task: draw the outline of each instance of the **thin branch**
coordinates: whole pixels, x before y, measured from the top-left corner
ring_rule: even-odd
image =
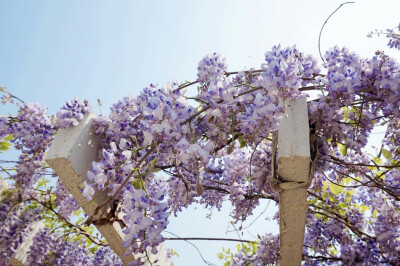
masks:
[[[342,223],[343,224],[350,229],[350,230],[359,235],[364,235],[369,238],[376,239],[376,237],[374,236],[369,235],[352,225],[349,220],[348,217],[344,217],[339,214],[335,212],[318,206],[313,204],[308,205],[311,207],[313,207],[319,209],[324,212],[321,212],[314,209],[309,208],[310,211],[314,213],[319,213],[317,214],[323,215],[327,217],[335,220]],[[326,213],[328,213],[334,216],[331,216]]]
[[[12,179],[13,179],[13,176],[9,173],[7,169],[3,168],[0,164],[0,168],[1,168],[3,172],[7,173],[8,176]]]
[[[204,263],[206,263],[208,265],[216,266],[216,265],[206,260],[205,259],[197,246],[185,239],[180,237],[177,235],[169,231],[165,230],[163,231],[165,232],[175,236],[176,237],[184,241],[185,241],[194,247],[198,252],[200,256]]]
[[[13,98],[19,101],[24,104],[26,103],[23,101],[23,100],[16,96],[12,94],[4,87],[1,87],[0,85],[0,92],[8,93],[7,94],[11,97],[9,98]]]
[[[251,71],[242,71],[245,73],[252,73],[250,74],[256,73],[260,73],[264,70],[255,70]],[[225,75],[228,76],[235,74],[238,74],[239,72],[240,71],[236,71],[232,72],[225,72]]]
[[[165,238],[165,240],[185,240],[183,241],[192,240],[197,240],[214,241],[226,241],[239,242],[250,243],[254,243],[255,241],[246,240],[230,238],[219,238],[201,237],[178,237],[176,238]],[[169,231],[168,233],[170,233]]]
[[[226,186],[230,186],[228,185],[230,184],[226,183],[220,181],[214,180],[207,178],[203,177],[204,180],[215,183]]]
[[[0,163],[18,163],[18,161],[4,160],[0,160]]]
[[[325,61],[322,56],[320,44],[321,40],[321,36],[324,28],[328,21],[331,17],[333,15],[340,9],[343,5],[351,3],[356,3],[353,1],[351,2],[345,2],[341,4],[340,5],[336,10],[332,12],[326,20],[321,28],[319,35],[318,42],[318,46],[319,54],[323,62],[325,63]]]
[[[342,185],[340,184],[335,182],[329,178],[328,177],[325,173],[324,171],[323,173],[324,177],[331,183],[337,186],[345,188],[357,188],[365,185],[362,183],[359,185],[350,185],[352,186]]]
[[[270,202],[269,200],[266,207],[249,225],[248,225],[245,227],[240,229],[240,231],[244,230],[248,228],[256,221],[257,221],[267,210],[269,206]],[[228,233],[235,231],[236,230],[230,230],[228,231],[225,232]]]
[[[74,228],[78,230],[79,231],[74,233],[76,233],[84,235],[84,236],[97,245],[104,246],[109,246],[109,245],[100,240],[96,241],[91,234],[90,234],[85,230],[77,225],[76,225],[72,223],[62,216],[56,211],[55,211],[51,205],[52,204],[47,205],[47,204],[33,197],[29,198],[37,202],[47,209],[52,212],[67,225],[71,228]]]
[[[316,256],[313,256],[305,254],[302,255],[311,259],[321,261],[321,260],[326,261],[332,260],[333,261],[341,261],[344,259],[335,257]]]
[[[400,168],[400,164],[392,165],[383,165],[365,164],[353,163],[349,163],[336,157],[330,155],[330,159],[331,158],[336,161],[328,160],[328,161],[335,164],[340,165],[340,164],[343,165],[343,164],[349,166],[349,165],[356,166],[361,166],[381,168],[389,168],[387,169],[394,168]]]
[[[174,92],[178,91],[182,89],[190,86],[195,84],[199,82],[200,81],[196,80],[195,81],[184,84],[180,86],[178,86],[178,88],[174,90]]]

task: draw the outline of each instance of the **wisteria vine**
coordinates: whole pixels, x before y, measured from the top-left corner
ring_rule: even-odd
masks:
[[[316,160],[314,178],[308,192],[309,211],[302,259],[307,264],[377,264],[398,265],[400,261],[400,66],[396,61],[379,51],[371,59],[365,59],[345,48],[334,47],[325,54],[322,68],[313,57],[300,52],[294,47],[282,48],[279,44],[265,54],[265,63],[259,68],[229,73],[225,58],[216,53],[207,55],[199,62],[197,78],[194,82],[179,84],[174,81],[163,86],[150,84],[136,97],[126,97],[112,106],[109,116],[97,116],[92,129],[101,139],[101,150],[88,175],[82,194],[92,200],[98,191],[108,189],[109,200],[120,206],[126,239],[124,246],[138,258],[130,265],[140,265],[150,260],[148,252],[156,254],[158,245],[166,240],[161,233],[167,228],[169,215],[176,215],[191,204],[199,203],[209,208],[220,209],[225,200],[233,205],[231,216],[235,223],[240,223],[253,214],[255,207],[268,200],[279,203],[279,196],[271,187],[272,165],[272,133],[278,129],[281,117],[285,115],[282,103],[305,97],[310,90],[320,93],[318,98],[308,102],[311,152]],[[28,234],[30,223],[45,218],[41,210],[59,220],[63,227],[72,230],[68,233],[47,227],[37,233],[28,257],[30,263],[37,265],[53,264],[116,265],[122,263],[102,241],[94,239],[82,220],[78,226],[71,223],[69,217],[79,210],[79,206],[60,181],[48,191],[40,190],[46,178],[55,177],[43,160],[56,132],[76,125],[92,111],[88,102],[75,99],[65,105],[54,117],[48,115],[44,107],[36,103],[26,103],[3,88],[2,102],[18,105],[19,110],[16,116],[0,116],[0,137],[2,150],[6,150],[10,142],[21,154],[17,161],[3,163],[11,164],[14,172],[2,166],[1,170],[12,183],[0,204],[0,230],[1,260],[7,264]],[[262,265],[279,263],[279,235],[266,234],[253,241],[257,244],[240,245],[237,253],[224,259],[232,265]],[[373,156],[366,148],[373,129],[379,125],[386,130],[381,146]],[[399,38],[395,30],[388,30],[389,47],[399,49]],[[81,238],[76,242],[68,241],[70,232],[90,240],[90,245]],[[197,86],[198,94],[194,97],[185,96],[189,86]],[[87,217],[86,226],[97,223],[92,217]]]

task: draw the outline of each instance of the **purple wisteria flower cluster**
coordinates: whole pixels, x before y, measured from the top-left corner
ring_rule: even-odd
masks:
[[[36,234],[33,240],[34,243],[28,252],[27,263],[30,265],[88,265],[92,266],[99,265],[118,265],[122,266],[123,264],[119,257],[113,253],[109,247],[101,247],[96,250],[94,254],[92,253],[86,248],[85,243],[79,242],[70,242],[65,240],[63,236],[45,227]]]
[[[279,237],[275,235],[270,234],[266,234],[257,240],[258,245],[254,248],[245,247],[247,246],[241,248],[238,253],[234,254],[233,258],[230,265],[235,266],[245,265],[251,262],[251,265],[255,265],[259,266],[264,265],[271,265],[275,264],[279,262],[279,256],[278,252],[279,248]]]
[[[227,69],[226,61],[225,58],[221,58],[221,55],[220,55],[216,53],[212,53],[214,54],[209,54],[204,57],[199,63],[197,68],[198,72],[197,77],[198,75],[198,81],[203,84],[208,84],[212,83],[216,81],[220,78],[223,77]]]
[[[389,38],[388,46],[391,48],[394,48],[400,50],[400,23],[399,26],[393,29],[387,29],[387,33],[386,37]]]
[[[54,200],[57,207],[58,205],[58,211],[59,215],[60,215],[67,219],[71,216],[73,212],[79,209],[79,205],[78,204],[73,197],[65,187],[60,180],[57,180],[56,187],[54,191],[55,198]]]
[[[45,227],[37,232],[33,237],[33,244],[28,249],[26,255],[27,265],[112,265],[123,265],[119,257],[114,254],[109,247],[100,247],[94,254],[90,253],[83,242],[76,242],[66,241],[63,235],[58,233]],[[33,229],[38,226],[42,214],[44,210],[40,208],[33,208],[17,203],[15,196],[11,193],[7,195],[11,200],[3,198],[0,204],[0,243],[1,247],[0,256],[0,260],[3,265],[11,265],[9,260],[15,256],[18,249],[30,235],[34,233]]]
[[[370,178],[378,173],[377,169],[369,169],[367,165],[371,165],[371,157],[363,152],[375,123],[389,123],[385,149],[390,152],[393,160],[396,156],[397,131],[399,83],[399,67],[393,60],[382,54],[377,54],[373,59],[362,59],[356,54],[336,47],[326,53],[325,75],[312,57],[303,55],[293,47],[282,49],[278,46],[266,54],[266,62],[260,71],[253,70],[238,72],[235,77],[226,75],[225,59],[219,63],[220,55],[206,56],[199,64],[200,95],[189,98],[199,103],[198,111],[189,105],[183,89],[173,83],[161,88],[154,85],[147,87],[138,98],[128,98],[113,107],[110,118],[100,118],[96,128],[110,143],[129,142],[128,148],[137,162],[153,149],[153,153],[143,160],[145,165],[134,177],[146,176],[150,165],[166,171],[169,176],[163,195],[167,196],[167,205],[176,215],[185,207],[196,202],[219,209],[224,200],[229,200],[233,206],[232,217],[237,221],[246,219],[263,198],[278,200],[278,195],[270,188],[272,144],[269,133],[278,128],[280,117],[285,114],[278,99],[289,101],[306,96],[300,89],[307,85],[321,91],[321,97],[309,103],[310,123],[316,128],[313,137],[318,158],[316,172],[312,190],[317,193],[323,193],[328,209],[348,208],[345,213],[339,213],[347,223],[340,222],[329,216],[322,219],[313,214],[306,240],[314,240],[308,244],[315,249],[311,252],[305,248],[306,259],[311,263],[327,254],[332,254],[328,244],[337,239],[342,247],[337,249],[337,258],[328,261],[358,262],[361,254],[346,248],[351,241],[356,247],[370,249],[371,255],[362,261],[382,261],[382,255],[389,261],[394,260],[388,255],[396,252],[372,233],[360,238],[355,228],[362,231],[375,217],[367,218],[365,208],[377,200],[373,197],[354,197],[353,193],[366,193],[359,189],[341,194],[326,188],[326,182],[341,183],[354,176],[355,167],[349,167],[350,162],[357,162]],[[132,236],[125,246],[144,252],[144,247],[139,247],[140,234],[147,234],[156,219],[145,215],[151,201],[145,190],[128,184],[123,193],[128,202],[123,203],[126,223],[131,225],[125,230]],[[120,159],[113,163],[106,163],[112,156],[102,151],[102,163],[94,163],[90,180],[96,185],[90,193],[102,188],[105,180],[115,180],[110,173],[118,165],[124,166],[125,161]],[[385,175],[390,178],[383,183],[385,193],[396,193],[394,189],[387,190],[385,186],[395,188],[399,178],[395,169]],[[277,262],[277,255],[264,257],[259,252],[258,264]],[[277,239],[273,241],[260,241],[259,250],[263,250],[272,243],[277,250]],[[143,184],[148,190],[150,180],[154,180],[151,174]],[[117,183],[108,185],[113,192],[123,178]],[[158,232],[167,224],[167,215]],[[255,261],[241,254],[238,258]],[[344,232],[340,235],[336,235],[339,229]],[[365,191],[373,191],[367,187],[363,187]],[[159,239],[154,243],[158,244],[163,240]],[[380,99],[385,99],[384,105]]]
[[[19,111],[16,117],[2,118],[0,130],[0,138],[9,135],[14,136],[11,140],[15,148],[21,152],[17,163],[16,174],[12,176],[16,182],[24,189],[28,190],[45,174],[45,170],[42,166],[44,163],[44,158],[45,152],[48,148],[52,140],[52,136],[55,132],[55,128],[50,118],[47,114],[46,109],[41,105],[37,103],[27,103],[20,107]]]
[[[149,195],[142,189],[133,189],[133,191],[126,190],[124,194],[124,206],[123,211],[124,213],[123,220],[126,226],[123,232],[127,234],[127,238],[123,246],[128,248],[128,252],[132,252],[137,255],[137,262],[146,261],[146,258],[140,257],[147,252],[147,248],[151,248],[151,254],[158,254],[157,246],[164,241],[164,237],[161,234],[168,224],[168,220],[169,215],[168,210],[168,204],[165,202],[160,202],[164,199],[163,191],[159,191],[157,194]]]
[[[271,51],[265,53],[265,62],[261,67],[263,71],[262,74],[263,80],[261,84],[271,95],[287,98],[296,99],[302,96],[302,94],[298,89],[305,85],[307,80],[320,72],[315,59],[311,56],[307,55],[306,56],[299,52],[294,46],[283,49],[282,49],[280,45],[273,47]]]
[[[56,124],[58,128],[68,128],[73,126],[77,126],[82,119],[83,119],[84,115],[90,112],[91,112],[92,108],[89,104],[87,100],[83,101],[76,97],[75,99],[66,103],[56,115]]]
[[[0,203],[0,245],[1,249],[0,254],[0,261],[7,261],[14,256],[17,250],[27,237],[33,228],[31,222],[39,219],[40,215],[40,210],[36,209],[28,209],[21,205],[15,205],[12,201],[3,199]]]

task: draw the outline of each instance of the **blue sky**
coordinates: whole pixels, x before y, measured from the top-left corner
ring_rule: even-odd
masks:
[[[98,98],[104,103],[102,109],[105,114],[111,105],[126,95],[137,96],[141,89],[151,83],[163,84],[173,79],[180,81],[195,80],[197,64],[206,53],[219,52],[225,57],[230,71],[253,67],[258,68],[263,61],[265,51],[278,44],[285,46],[296,44],[299,50],[318,56],[317,40],[320,28],[331,12],[338,7],[341,1],[306,0],[302,1],[283,0],[279,1],[258,0],[240,1],[231,0],[219,1],[172,1],[8,1],[0,0],[0,86],[5,86],[13,93],[26,101],[39,102],[48,107],[50,113],[54,113],[68,100],[78,97],[88,99],[99,113],[96,103]],[[345,45],[367,57],[371,57],[377,49],[388,51],[388,54],[399,57],[397,53],[386,48],[387,41],[384,37],[369,39],[365,37],[372,29],[383,29],[397,26],[400,21],[400,1],[396,0],[360,0],[353,4],[345,5],[326,25],[322,38],[322,51],[336,45]],[[230,220],[225,216],[230,209],[227,205],[223,214],[212,220],[204,219],[207,212],[198,207],[185,211],[181,217],[171,219],[169,230],[181,236],[237,237],[236,233],[225,234]],[[195,249],[183,242],[171,241],[166,244],[182,256],[175,261],[175,265],[204,265]],[[223,243],[195,242],[207,260],[221,265],[215,255],[223,244],[226,248],[235,244]],[[264,214],[244,237],[249,239],[258,233],[276,230],[277,226],[266,222]],[[11,111],[11,107],[0,105],[0,114],[6,114]],[[270,205],[269,217],[277,209]],[[259,207],[260,212],[266,208],[266,202]]]

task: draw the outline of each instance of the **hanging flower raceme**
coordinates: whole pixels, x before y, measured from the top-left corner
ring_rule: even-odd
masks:
[[[109,190],[109,196],[114,195],[124,181],[130,176],[130,181],[133,181],[132,173],[134,166],[134,158],[132,158],[132,152],[130,149],[132,144],[125,139],[121,137],[118,147],[113,141],[110,145],[110,150],[103,149],[101,155],[101,162],[92,162],[92,169],[87,174],[88,182],[84,181],[84,187],[81,194],[90,200],[92,198],[96,191],[102,191],[108,188]],[[125,188],[121,189],[123,193]]]
[[[204,57],[199,63],[197,68],[198,72],[197,77],[198,75],[198,80],[202,85],[206,85],[206,86],[216,81],[220,78],[224,76],[227,69],[225,58],[221,58],[221,55],[220,55],[216,53],[212,53],[214,54],[209,54]]]
[[[10,200],[4,200],[0,202],[0,261],[6,261],[10,258],[14,256],[17,250],[20,246],[27,238],[33,229],[33,222],[38,220],[40,217],[40,209],[27,209],[22,205],[17,205]]]
[[[386,37],[389,38],[388,46],[391,48],[394,48],[400,50],[400,23],[398,26],[392,29],[387,29],[386,32]]]
[[[144,258],[139,258],[139,260],[145,261],[147,249],[149,246],[151,249],[151,253],[156,254],[158,253],[157,246],[165,240],[161,233],[167,227],[169,214],[168,211],[168,206],[166,202],[161,202],[164,198],[163,191],[158,191],[152,195],[141,189],[130,188],[124,192],[123,212],[124,212],[123,220],[126,226],[122,233],[127,234],[126,242],[122,245],[128,249],[127,253],[141,254]]]
[[[59,214],[65,218],[68,219],[72,213],[78,209],[79,209],[79,205],[78,204],[73,197],[61,182],[62,181],[58,180],[57,179],[56,188],[54,192],[55,197],[54,201],[55,203],[59,208]]]
[[[251,265],[273,265],[279,263],[279,252],[278,254],[279,246],[279,236],[269,234],[262,236],[257,240],[258,244],[250,244],[247,246],[246,244],[238,245],[238,253],[233,255],[233,260],[231,265],[236,266],[245,265],[251,262]]]
[[[11,141],[16,149],[22,152],[17,162],[16,173],[13,177],[16,182],[23,188],[29,190],[38,180],[44,176],[45,170],[42,166],[44,163],[44,155],[52,140],[55,129],[44,107],[37,103],[27,103],[20,107],[17,117],[10,117],[6,120],[2,119],[0,123],[0,136],[13,135]]]
[[[263,80],[262,85],[271,95],[286,98],[296,99],[302,95],[299,89],[302,85],[308,83],[302,79],[304,78],[309,79],[313,77],[313,75],[319,73],[320,71],[317,66],[315,59],[310,56],[305,56],[298,51],[295,46],[282,49],[280,45],[273,47],[271,51],[265,53],[265,59],[266,63],[262,64],[262,74]]]
[[[83,101],[76,97],[75,99],[71,101],[66,103],[58,113],[57,111],[56,118],[56,123],[57,127],[62,128],[68,128],[73,126],[77,126],[79,123],[84,117],[84,115],[92,111],[92,107],[89,104],[87,100]]]

